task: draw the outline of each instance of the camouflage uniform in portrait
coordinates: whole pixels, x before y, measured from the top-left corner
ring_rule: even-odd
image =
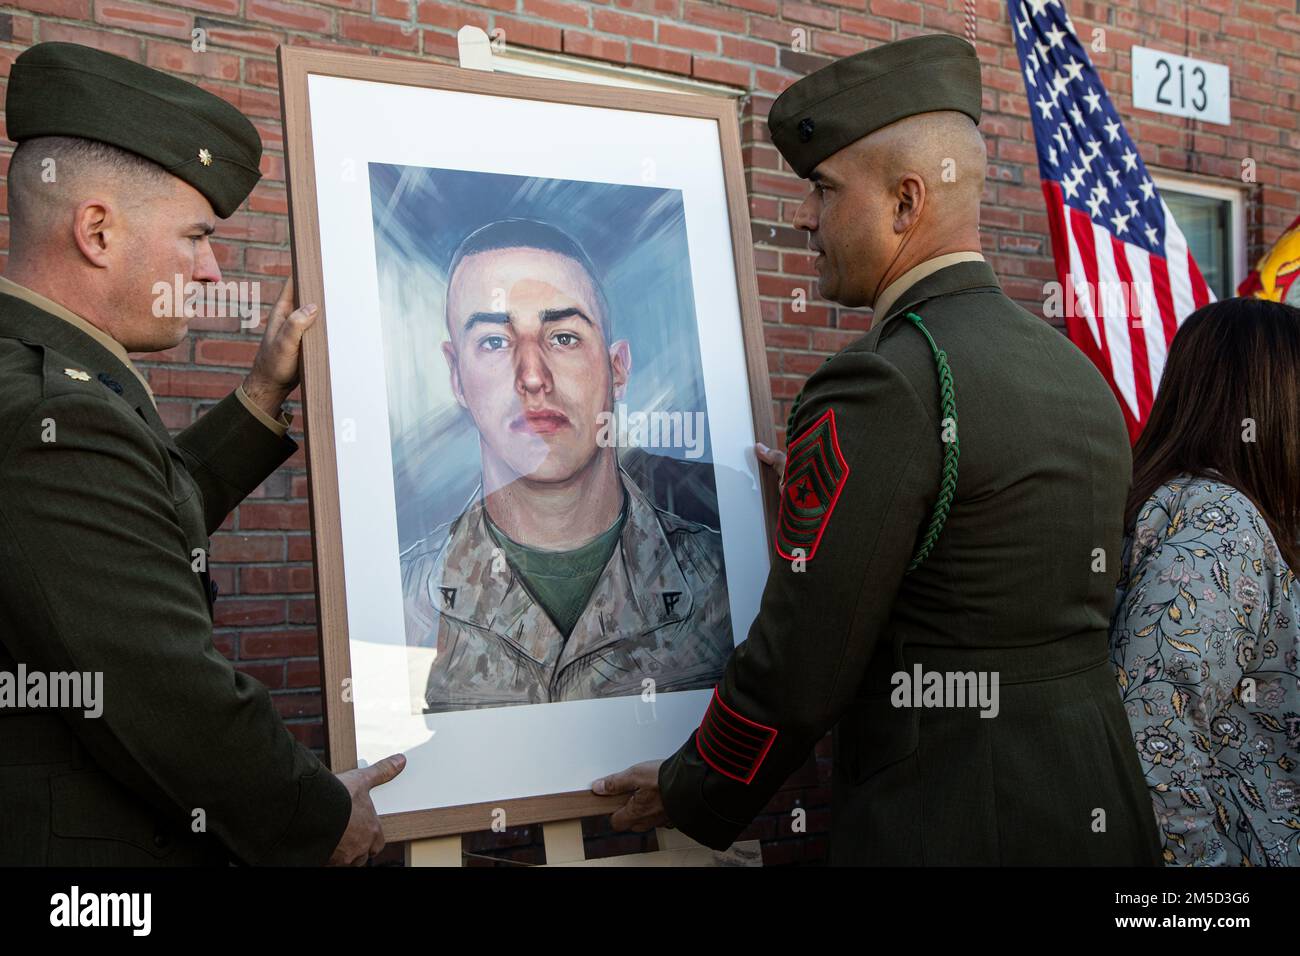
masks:
[[[401,562],[408,638],[437,649],[423,694],[426,712],[642,694],[645,679],[653,680],[656,693],[713,687],[733,648],[720,533],[657,508],[623,471],[619,471],[627,497],[627,516],[618,542],[579,620],[566,640],[496,547],[486,526],[481,496],[457,518],[404,551]]]

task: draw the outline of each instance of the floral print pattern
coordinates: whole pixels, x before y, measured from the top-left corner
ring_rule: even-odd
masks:
[[[1164,861],[1169,865],[1300,865],[1300,699],[1297,660],[1300,643],[1300,591],[1260,513],[1245,495],[1221,481],[1183,476],[1160,487],[1143,506],[1124,546],[1117,604],[1111,627],[1111,657],[1162,837]]]

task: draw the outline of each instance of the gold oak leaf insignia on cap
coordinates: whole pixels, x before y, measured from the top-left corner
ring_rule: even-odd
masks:
[[[64,373],[70,378],[77,381],[85,382],[90,380],[91,376],[86,371],[70,368],[65,368]]]
[[[849,473],[849,469],[839,447],[833,408],[828,409],[789,445],[777,526],[776,542],[778,553],[787,560],[812,560]]]
[[[205,166],[212,166],[212,154],[207,148],[201,148],[198,152],[198,157],[201,163]]]

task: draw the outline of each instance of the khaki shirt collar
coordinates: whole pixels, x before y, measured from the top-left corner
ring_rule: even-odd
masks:
[[[873,306],[873,311],[876,321],[887,316],[889,308],[897,301],[898,297],[908,290],[911,286],[928,276],[946,267],[960,262],[975,261],[985,261],[981,253],[973,251],[960,251],[934,257],[924,261],[908,270],[892,282],[881,292]]]
[[[131,361],[125,348],[116,340],[103,331],[58,303],[28,288],[0,275],[0,293],[10,295],[72,325],[90,337],[107,350],[125,366],[141,384],[149,398],[156,406],[156,401],[148,382]]]
[[[625,636],[637,635],[689,618],[693,609],[693,594],[661,525],[654,505],[620,468],[620,477],[628,497],[628,512],[618,544],[605,567],[578,622],[566,640],[509,566],[493,571],[495,546],[485,522],[485,506],[480,492],[454,526],[438,566],[428,578],[429,597],[442,616],[492,631],[538,662],[557,671],[565,665]]]

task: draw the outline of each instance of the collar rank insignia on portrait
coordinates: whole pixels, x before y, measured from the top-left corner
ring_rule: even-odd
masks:
[[[90,381],[91,376],[86,371],[69,368],[65,368],[63,373],[73,380],[83,382]]]
[[[666,591],[661,594],[663,601],[665,618],[671,617],[682,596],[682,592],[678,591]]]
[[[449,609],[454,609],[454,605],[458,589],[454,587],[439,586],[439,588],[445,607]]]
[[[849,472],[839,446],[833,409],[829,409],[789,445],[777,526],[777,552],[787,560],[812,560]]]

